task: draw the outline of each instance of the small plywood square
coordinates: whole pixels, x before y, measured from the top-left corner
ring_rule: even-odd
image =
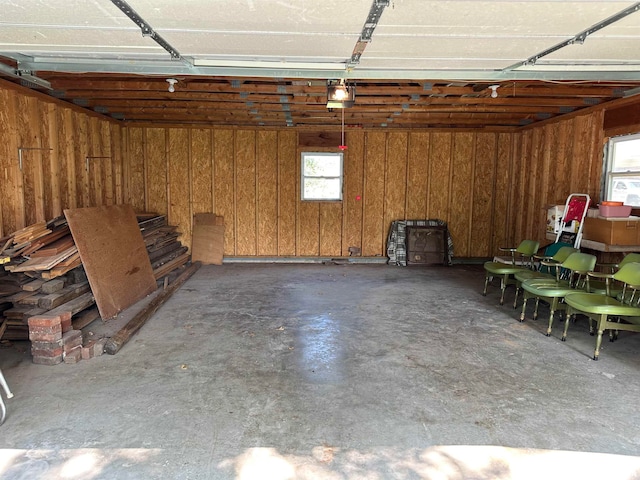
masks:
[[[66,209],[64,212],[85,270],[101,316],[105,320],[115,317],[119,312],[156,290],[156,283],[151,265],[134,211],[130,205],[118,205],[88,208]]]
[[[224,243],[224,222],[223,217],[208,213],[198,213],[194,215],[194,220],[192,242],[192,262],[199,261],[205,264],[211,264],[220,265],[223,263]]]

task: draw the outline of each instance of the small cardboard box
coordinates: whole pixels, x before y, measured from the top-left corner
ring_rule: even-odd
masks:
[[[562,216],[563,215],[565,206],[563,205],[556,205],[548,208],[547,213],[547,221],[546,230],[547,232],[556,234],[561,230],[561,226]]]
[[[640,245],[640,217],[616,218],[595,217],[597,218],[586,217],[583,229],[583,239],[590,240],[610,245]]]

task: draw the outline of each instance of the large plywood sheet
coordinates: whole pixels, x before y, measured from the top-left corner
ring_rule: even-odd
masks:
[[[258,256],[272,256],[278,254],[278,227],[277,223],[278,217],[277,193],[278,187],[278,136],[276,131],[259,131],[257,135],[257,250]]]
[[[128,149],[128,159],[127,163],[128,177],[126,197],[134,209],[141,212],[146,210],[145,206],[146,192],[146,181],[144,155],[144,130],[136,127],[131,127],[127,129]]]
[[[296,254],[296,209],[298,202],[297,186],[299,182],[298,170],[299,164],[296,141],[297,133],[290,131],[280,131],[278,137],[278,217],[277,221],[278,229],[278,256],[292,256]]]
[[[366,256],[383,255],[383,238],[385,234],[384,223],[385,166],[386,138],[385,132],[369,132],[366,137],[364,176],[364,206],[362,255]]]
[[[405,213],[407,189],[407,164],[408,134],[394,132],[388,134],[387,145],[385,174],[386,180],[385,190],[384,221],[384,228],[388,229],[393,221],[406,219]]]
[[[454,140],[450,208],[450,217],[448,223],[449,230],[453,239],[456,256],[469,257],[471,218],[473,199],[469,192],[473,191],[474,149],[474,141],[475,135],[471,133],[457,133]]]
[[[298,222],[298,256],[319,256],[319,202],[301,201],[298,210],[299,215]]]
[[[190,181],[189,158],[189,133],[187,129],[182,129],[170,128],[168,131],[169,135],[168,162],[169,167],[168,176],[168,220],[170,224],[179,226],[180,235],[179,240],[185,245],[191,245],[191,231],[190,226],[192,215],[190,208]]]
[[[502,133],[498,134],[496,167],[495,174],[493,211],[492,246],[489,256],[498,255],[500,247],[504,247],[512,244],[510,232],[509,202],[510,194],[513,188],[512,181],[512,167],[511,158],[513,138],[511,134]]]
[[[236,254],[235,243],[235,195],[234,197],[235,186],[234,130],[218,129],[214,131],[214,195],[215,213],[224,217],[226,226],[225,233],[225,239],[224,254],[228,256],[232,256]]]
[[[145,159],[147,174],[147,201],[146,203],[147,211],[164,214],[168,214],[167,193],[167,162],[166,153],[167,149],[166,140],[166,130],[162,128],[150,128],[146,130],[145,149]]]
[[[362,248],[362,222],[363,218],[364,174],[364,157],[365,135],[363,131],[348,131],[346,138],[348,149],[345,153],[344,160],[343,232],[342,251],[342,255],[346,256],[349,255],[349,247],[355,247]]]
[[[251,256],[256,255],[256,197],[256,132],[251,130],[237,130],[236,135],[235,147],[236,157],[236,215],[236,251],[237,255]]]
[[[109,319],[155,290],[156,284],[153,272],[133,209],[129,204],[118,206],[106,206],[76,209],[68,209],[64,211],[100,313],[103,319]]]
[[[343,213],[342,202],[322,202],[320,206],[320,234],[319,238],[320,244],[320,256],[341,256],[342,218]]]
[[[190,149],[191,169],[193,173],[191,183],[192,205],[193,213],[202,212],[215,211],[215,206],[213,200],[213,164],[212,160],[213,156],[212,145],[212,130],[208,129],[192,129],[190,132]]]
[[[409,137],[409,141],[407,165],[407,203],[406,217],[409,219],[416,219],[427,218],[428,173],[429,163],[429,133],[423,132],[420,133],[412,132]]]
[[[430,219],[439,219],[447,222],[449,218],[450,182],[451,151],[452,133],[434,133],[431,135],[429,173],[428,202],[428,214]]]
[[[492,233],[494,228],[492,211],[493,205],[493,193],[495,189],[494,181],[495,177],[496,149],[497,134],[491,133],[477,133],[476,137],[475,160],[475,169],[473,187],[473,206],[471,224],[471,239],[469,253],[469,257],[491,257],[491,245]]]

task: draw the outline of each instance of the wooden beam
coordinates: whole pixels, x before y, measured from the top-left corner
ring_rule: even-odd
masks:
[[[155,297],[146,307],[132,318],[125,326],[106,342],[105,347],[105,352],[112,355],[116,354],[128,341],[144,324],[172,295],[179,288],[199,269],[201,265],[198,261],[190,266],[172,283],[164,290]]]

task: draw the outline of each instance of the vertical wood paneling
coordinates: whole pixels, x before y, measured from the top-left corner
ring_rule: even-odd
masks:
[[[74,134],[73,147],[75,181],[76,203],[77,207],[86,207],[90,206],[90,202],[88,178],[88,173],[86,167],[86,158],[89,154],[90,150],[90,145],[88,119],[85,115],[74,111],[73,114]]]
[[[320,256],[341,256],[342,225],[343,207],[342,202],[322,202],[320,205],[320,230],[319,235],[320,247]]]
[[[21,203],[18,199],[17,187],[21,174],[18,167],[18,137],[16,119],[16,96],[14,92],[0,89],[0,124],[4,127],[0,128],[0,166],[3,170],[0,185],[2,214],[2,235],[7,235],[18,229],[19,217],[22,213]]]
[[[214,186],[214,203],[216,207],[216,214],[224,216],[225,230],[225,242],[224,251],[225,255],[230,256],[236,255],[235,242],[236,235],[235,222],[235,198],[234,194],[235,172],[234,141],[234,130],[214,130],[214,177],[215,181]]]
[[[305,201],[303,202],[299,200],[298,213],[298,244],[297,255],[302,256],[317,256],[320,254],[319,241],[320,232],[319,231],[319,222],[320,224],[319,214],[320,202],[312,201]]]
[[[217,213],[213,201],[213,193],[214,189],[213,184],[213,165],[212,132],[210,129],[192,129],[190,132],[190,140],[191,166],[192,176],[191,185],[192,207],[193,213]]]
[[[498,135],[497,146],[497,152],[494,187],[491,188],[494,193],[493,213],[491,218],[493,219],[492,236],[492,248],[489,253],[489,257],[499,254],[499,248],[512,245],[511,230],[511,219],[509,215],[510,210],[509,206],[511,195],[513,191],[512,174],[513,167],[512,154],[513,135],[502,133]],[[483,255],[479,251],[476,255]]]
[[[166,130],[163,128],[147,128],[144,146],[144,153],[146,172],[146,182],[147,188],[146,211],[163,214],[168,214],[167,193],[167,161],[166,154],[167,150],[166,135]]]
[[[7,234],[40,218],[48,219],[68,207],[128,202],[137,210],[151,210],[169,214],[170,219],[189,237],[193,210],[212,210],[226,218],[225,255],[348,255],[348,246],[362,246],[364,255],[384,255],[388,223],[399,218],[440,218],[448,222],[454,238],[456,256],[488,256],[497,248],[529,237],[544,236],[544,209],[548,204],[563,203],[571,192],[587,192],[597,200],[601,170],[603,112],[597,111],[511,133],[475,133],[444,131],[349,131],[346,138],[349,149],[345,152],[343,202],[300,202],[299,197],[299,154],[296,131],[286,129],[275,131],[224,128],[172,129],[122,126],[41,98],[0,88],[0,175],[0,234]],[[18,171],[18,147],[51,149],[24,151],[25,171]],[[86,156],[107,156],[111,158],[90,160],[90,174],[85,170]]]
[[[124,204],[124,185],[123,178],[124,174],[123,155],[123,149],[125,145],[125,141],[122,134],[122,128],[114,124],[109,124],[111,145],[110,149],[112,158],[112,204]]]
[[[407,173],[407,204],[406,217],[409,219],[422,219],[427,218],[428,174],[429,168],[429,133],[424,132],[411,132],[409,136],[409,145]]]
[[[278,254],[278,227],[277,223],[278,213],[278,184],[278,136],[276,131],[270,131],[260,130],[257,135],[257,255],[265,256],[274,256]]]
[[[384,226],[384,201],[385,181],[384,174],[385,168],[386,134],[382,132],[368,132],[366,136],[364,174],[364,201],[363,224],[363,240],[362,255],[366,256],[383,254],[384,246],[383,237],[385,233]]]
[[[104,186],[105,168],[105,155],[101,139],[101,135],[99,123],[97,117],[92,117],[89,121],[89,131],[90,139],[89,148],[85,162],[85,168],[87,171],[88,182],[89,188],[88,192],[89,200],[89,206],[95,207],[105,204]]]
[[[237,255],[246,256],[256,255],[256,138],[256,132],[251,130],[237,130],[235,140],[236,174],[236,249]]]
[[[45,221],[44,204],[44,174],[43,170],[45,162],[49,157],[45,156],[44,145],[42,140],[40,104],[34,97],[21,97],[18,104],[19,112],[20,143],[23,149],[22,160],[22,190],[25,225]]]
[[[133,127],[127,129],[128,148],[127,169],[128,173],[127,192],[127,202],[131,204],[135,211],[141,212],[146,210],[146,180],[144,142],[144,129]]]
[[[364,131],[348,131],[346,138],[348,148],[345,152],[344,159],[343,216],[343,232],[342,255],[349,256],[349,246],[362,248],[363,197],[364,193],[363,183],[364,175],[364,157],[365,135]]]
[[[470,231],[471,215],[474,199],[469,193],[473,191],[474,151],[475,134],[471,133],[457,133],[454,137],[452,164],[451,199],[450,206],[450,214],[448,224],[449,230],[454,243],[454,249],[455,255],[465,257],[470,256]]]
[[[396,220],[402,220],[406,219],[405,212],[407,189],[407,166],[408,144],[408,134],[401,132],[392,132],[387,135],[387,145],[385,171],[384,218],[383,227],[386,235],[392,222]]]
[[[191,246],[191,217],[192,219],[190,196],[189,141],[189,131],[185,129],[171,128],[168,131],[168,198],[169,202],[168,215],[169,224],[179,226],[180,235],[179,239],[185,246]]]
[[[49,185],[49,195],[47,200],[45,200],[45,215],[47,219],[53,218],[62,214],[61,189],[60,190],[61,181],[60,174],[61,170],[60,165],[60,142],[59,134],[60,130],[58,110],[55,105],[51,104],[45,105],[46,111],[48,131],[46,133],[48,140],[48,144],[51,149],[49,153],[50,157],[48,164],[47,174],[49,178],[48,187]]]
[[[294,256],[296,252],[296,208],[298,203],[297,188],[298,182],[297,167],[299,163],[299,158],[297,154],[297,133],[290,131],[280,131],[278,135],[278,215],[277,219],[278,231],[278,256]]]
[[[452,153],[452,134],[439,132],[437,133],[431,133],[429,170],[428,201],[427,212],[430,219],[439,219],[445,221],[449,220],[450,178],[451,159]]]
[[[468,227],[470,231],[470,239],[469,256],[473,251],[473,256],[492,256],[492,237],[495,227],[492,214],[494,193],[495,189],[494,182],[496,175],[495,169],[496,161],[496,134],[490,133],[476,133],[475,162],[472,194],[473,204],[471,222]]]
[[[111,122],[77,111],[62,104],[55,99],[47,100],[29,90],[13,86],[9,89],[3,89],[0,80],[0,119],[2,126],[0,133],[0,166],[1,179],[0,194],[1,213],[0,220],[0,229],[4,234],[13,232],[29,224],[49,220],[61,214],[64,208],[71,208],[88,204],[91,192],[84,167],[85,159],[96,145],[103,149],[104,142],[109,142],[108,126]],[[108,201],[108,197],[102,195],[97,198],[101,204]],[[19,166],[19,157],[22,156],[22,171]],[[99,186],[93,190],[104,192]],[[112,173],[107,177],[112,181]]]

